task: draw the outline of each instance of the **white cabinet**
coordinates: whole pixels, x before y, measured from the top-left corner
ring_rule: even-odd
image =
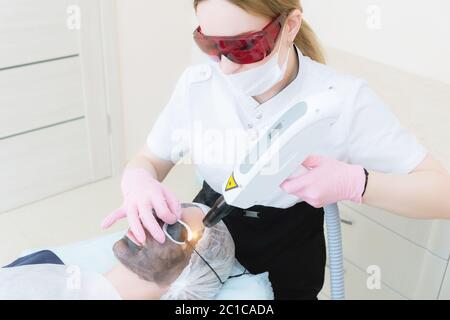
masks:
[[[407,299],[386,284],[387,283],[382,282],[379,288],[368,289],[367,282],[369,275],[363,270],[346,260],[344,261],[345,289],[345,298],[349,300],[403,300]],[[330,288],[329,277],[329,270],[327,266],[326,270],[324,286],[322,290],[324,297],[329,299]]]
[[[341,217],[346,222],[341,224],[343,238],[345,291],[346,299],[436,299],[445,297],[445,290],[450,290],[450,280],[447,279],[448,285],[442,284],[448,263],[447,259],[443,259],[429,250],[420,246],[396,233],[382,225],[369,219],[342,202],[339,206]],[[376,268],[379,272],[380,287],[376,288],[366,285],[372,275],[368,273],[369,268]],[[328,268],[327,268],[322,295],[327,298],[330,292]]]
[[[396,215],[381,209],[364,205],[360,205],[349,202],[345,202],[345,204],[369,219],[376,223],[384,226],[388,229],[402,237],[406,238],[413,242],[419,246],[427,249],[443,259],[447,259],[450,255],[450,220],[420,220],[410,219]]]
[[[381,281],[405,297],[412,299],[437,299],[447,261],[437,256],[430,251],[415,244],[365,217],[344,204],[339,206],[342,218],[353,224],[342,224],[344,255],[347,260],[362,270],[366,270],[370,266],[377,266],[381,273]]]
[[[342,219],[350,221],[351,225],[342,223],[344,257],[346,270],[345,279],[347,297],[359,299],[390,299],[394,298],[425,299],[450,298],[450,277],[448,267],[450,252],[450,221],[434,220],[420,220],[408,219],[378,208],[346,202],[339,203]],[[415,75],[341,51],[329,48],[328,53],[328,60],[331,66],[340,72],[359,76],[367,80],[369,84],[381,97],[399,118],[401,123],[415,134],[423,145],[450,170],[449,128],[450,120],[450,110],[447,105],[450,100],[450,85]],[[381,273],[381,290],[368,290],[366,284],[369,275],[366,271],[368,266],[378,266]],[[327,295],[329,288],[327,282],[323,291]]]
[[[0,181],[0,213],[31,202],[110,176],[111,172],[110,135],[108,125],[108,101],[103,44],[101,0],[0,0]],[[70,29],[68,23],[79,18],[80,28]]]
[[[447,269],[445,279],[444,279],[440,294],[439,299],[444,300],[450,300],[450,265],[447,265]]]

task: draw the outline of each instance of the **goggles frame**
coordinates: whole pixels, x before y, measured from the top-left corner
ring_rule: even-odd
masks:
[[[260,31],[247,33],[235,36],[208,36],[203,34],[200,26],[194,31],[193,36],[195,41],[200,49],[209,56],[218,61],[224,56],[235,63],[240,64],[250,64],[258,62],[270,55],[275,48],[277,40],[282,31],[287,16],[284,12],[273,20]]]

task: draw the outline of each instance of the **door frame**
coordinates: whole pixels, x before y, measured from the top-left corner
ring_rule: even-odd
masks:
[[[87,127],[106,126],[105,130],[97,130],[109,133],[109,147],[92,141],[93,145],[99,147],[98,152],[95,147],[92,155],[94,166],[101,161],[108,152],[110,156],[110,165],[108,169],[110,176],[120,175],[126,162],[125,151],[125,141],[124,116],[122,103],[118,36],[117,27],[117,0],[80,0],[82,12],[85,16],[84,23],[89,24],[85,28],[81,27],[81,47],[86,51],[88,58],[83,67],[86,73],[92,72],[92,69],[97,69],[97,74],[92,78],[104,80],[96,82],[91,81],[88,86],[91,91],[86,93],[86,101],[92,105],[90,112],[105,113],[105,110],[100,111],[98,106],[103,105],[106,109],[107,118],[102,120],[95,114],[91,114],[92,124]],[[85,81],[89,81],[89,77],[85,77]],[[97,132],[95,137],[102,133]],[[87,30],[84,34],[82,29]]]
[[[119,46],[117,27],[117,0],[100,0],[102,33],[104,57],[105,73],[106,91],[109,121],[110,140],[110,144],[112,168],[112,175],[114,176],[122,174],[123,168],[126,163],[125,146],[124,112],[122,103],[120,69]]]

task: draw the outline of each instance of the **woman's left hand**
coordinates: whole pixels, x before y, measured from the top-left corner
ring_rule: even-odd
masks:
[[[366,176],[365,175],[364,168],[359,165],[351,165],[337,160],[316,155],[310,155],[302,164],[305,168],[310,169],[305,173],[290,177],[280,185],[283,190],[290,194],[297,196],[312,206],[318,208],[344,200],[349,200],[358,203],[362,203],[362,194],[364,190]]]

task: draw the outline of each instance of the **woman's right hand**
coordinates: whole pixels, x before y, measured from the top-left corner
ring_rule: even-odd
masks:
[[[121,219],[127,217],[128,222],[132,232],[136,239],[141,243],[145,243],[146,237],[144,226],[158,242],[162,243],[166,240],[164,233],[157,221],[154,214],[166,223],[173,224],[180,219],[181,211],[181,207],[175,196],[161,183],[152,176],[150,172],[142,168],[127,168],[124,172],[121,185],[124,199],[121,207],[117,209],[104,219],[101,225],[103,229],[107,229],[116,222]]]

